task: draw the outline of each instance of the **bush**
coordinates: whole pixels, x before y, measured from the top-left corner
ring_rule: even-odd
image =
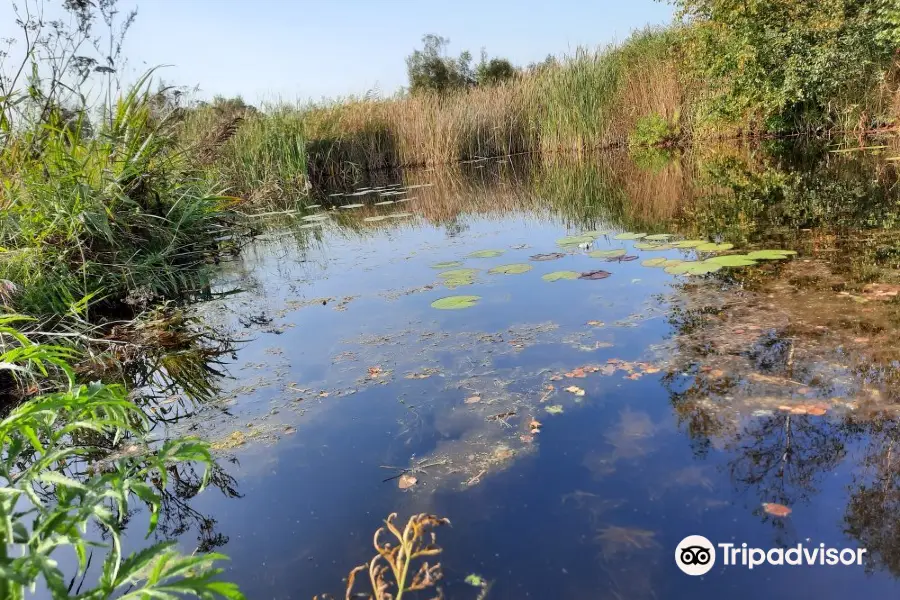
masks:
[[[636,123],[633,131],[629,138],[629,146],[636,147],[657,147],[669,145],[676,141],[678,137],[678,127],[670,123],[662,116],[656,113],[640,118]]]

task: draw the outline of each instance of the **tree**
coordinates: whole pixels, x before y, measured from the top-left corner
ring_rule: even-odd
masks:
[[[748,111],[760,111],[769,116],[789,118],[811,110],[828,117],[836,101],[846,106],[856,103],[885,79],[900,41],[900,16],[894,0],[684,0],[673,0],[681,17],[691,26],[684,29],[688,63],[700,80],[710,83],[714,91],[718,109],[734,117]]]
[[[475,84],[475,79],[471,67],[471,54],[464,50],[456,60],[446,56],[446,49],[449,44],[449,39],[433,34],[428,34],[422,37],[423,49],[414,51],[406,60],[411,92],[415,92],[427,90],[440,92],[468,87]]]
[[[475,78],[478,86],[491,85],[495,85],[511,79],[515,77],[517,73],[516,69],[509,60],[501,58],[493,58],[488,60],[486,52],[483,48],[481,54],[481,59],[475,70]]]

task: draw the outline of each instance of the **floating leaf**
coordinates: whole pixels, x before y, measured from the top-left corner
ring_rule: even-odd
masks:
[[[792,509],[788,507],[781,504],[775,503],[762,503],[762,507],[766,513],[776,517],[787,517],[792,513]]]
[[[385,220],[389,217],[385,216],[370,216],[372,217],[367,217],[362,220],[365,222],[376,222]]]
[[[469,258],[490,258],[497,257],[502,255],[504,251],[502,250],[482,250],[473,252],[468,255]]]
[[[516,263],[518,264],[500,265],[489,270],[489,273],[496,274],[521,274],[529,271],[533,269],[532,266],[525,263]]]
[[[608,278],[612,273],[602,270],[595,270],[582,273],[579,275],[579,279],[590,280],[598,280]]]
[[[626,255],[626,249],[613,249],[611,250],[598,250],[588,253],[588,256],[595,258],[613,258],[622,256]]]
[[[553,282],[561,280],[570,280],[577,279],[580,274],[574,271],[555,271],[542,276],[542,279],[546,281]]]
[[[624,232],[614,236],[614,239],[619,240],[633,240],[640,239],[646,237],[647,233],[640,233]]]
[[[476,587],[485,587],[486,581],[479,575],[473,573],[466,576],[464,582],[470,585]]]
[[[667,259],[663,265],[665,267],[670,267],[682,264],[685,261],[681,259]]]
[[[468,308],[474,306],[481,298],[480,296],[468,295],[462,295],[458,296],[452,296],[441,298],[430,304],[433,308],[445,310],[452,310]]]
[[[667,259],[662,257],[654,258],[645,260],[641,264],[648,267],[663,267],[667,261]]]
[[[564,413],[562,405],[551,405],[546,407],[545,406],[545,411],[549,414],[554,415]]]
[[[607,231],[594,230],[592,231],[585,231],[580,235],[587,236],[593,236],[591,237],[596,238],[607,235],[611,232]]]
[[[564,389],[567,391],[576,395],[577,396],[584,396],[585,394],[585,390],[577,386],[572,385]]]
[[[446,269],[461,266],[464,264],[460,261],[445,261],[437,263],[431,265],[431,268],[440,269]]]
[[[471,268],[464,268],[462,269],[455,269],[442,272],[438,274],[438,277],[442,279],[447,286],[451,288],[474,283],[478,270]]]
[[[609,262],[628,262],[636,260],[639,258],[637,255],[627,255],[623,256],[614,257],[606,259]]]
[[[689,261],[685,261],[677,265],[665,268],[665,272],[676,275],[704,275],[710,273],[716,272],[722,269],[723,265],[705,262]]]
[[[563,247],[577,246],[581,244],[589,243],[593,242],[595,238],[590,235],[577,235],[575,236],[567,236],[556,240],[556,244]]]
[[[562,258],[566,255],[557,251],[552,253],[547,253],[532,255],[529,260],[536,261],[548,261]]]
[[[679,248],[683,249],[690,248],[695,248],[708,243],[704,240],[683,240],[681,241],[671,243],[675,248]]]
[[[404,474],[399,477],[398,482],[398,487],[401,489],[408,489],[416,485],[418,481],[416,477],[408,474]]]
[[[644,238],[645,240],[656,241],[661,241],[668,240],[675,236],[672,234],[652,234],[654,235],[649,235]]]
[[[716,264],[728,267],[751,266],[758,264],[746,255],[727,255],[725,256],[719,256],[702,261],[706,264]]]
[[[476,395],[465,399],[464,403],[467,404],[471,404],[478,403],[481,401],[481,397]]]
[[[674,246],[670,244],[657,244],[640,242],[633,244],[635,248],[640,250],[655,251],[669,250],[674,248]]]
[[[733,248],[733,244],[727,243],[722,243],[718,244],[714,243],[703,243],[703,244],[696,246],[696,250],[704,252],[714,252],[725,251],[729,250]]]
[[[597,320],[591,320],[586,323],[588,326],[601,327],[605,326],[605,323]]]
[[[359,208],[364,206],[364,204],[358,203],[353,203],[355,204],[351,204],[340,206],[341,209],[352,209]]]
[[[746,256],[751,259],[760,260],[780,260],[785,259],[789,256],[797,253],[789,250],[758,250],[748,253]]]

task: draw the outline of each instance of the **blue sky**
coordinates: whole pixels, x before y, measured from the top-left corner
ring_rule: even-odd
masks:
[[[435,33],[450,38],[452,55],[468,48],[476,58],[483,46],[491,56],[503,56],[520,65],[543,59],[548,54],[566,54],[581,44],[592,47],[623,39],[634,29],[671,20],[672,6],[653,0],[439,0],[119,0],[122,8],[138,6],[139,15],[125,45],[133,70],[161,64],[174,65],[161,72],[167,83],[200,87],[200,97],[241,94],[247,101],[301,100],[357,94],[376,88],[388,95],[407,82],[404,58],[419,45],[424,33]],[[11,35],[10,8],[0,7],[0,37]]]

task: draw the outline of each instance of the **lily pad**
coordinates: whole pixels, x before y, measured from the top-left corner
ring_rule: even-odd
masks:
[[[438,299],[430,304],[434,308],[444,310],[455,310],[467,308],[474,306],[481,298],[480,296],[468,295],[462,295],[458,296],[450,296]]]
[[[341,209],[352,209],[359,208],[364,206],[364,204],[358,203],[353,203],[355,204],[351,204],[340,206]]]
[[[385,220],[389,217],[381,215],[379,216],[375,216],[367,217],[362,220],[365,222],[376,222]]]
[[[641,250],[654,251],[669,250],[674,248],[674,246],[670,244],[658,244],[640,242],[634,244],[634,248]]]
[[[704,261],[700,262],[696,261],[685,261],[680,264],[665,268],[665,272],[676,275],[701,275],[716,272],[724,266]]]
[[[471,285],[475,280],[478,270],[470,268],[464,268],[462,269],[455,269],[442,272],[438,274],[438,277],[442,279],[445,285],[450,288],[466,285]]]
[[[615,236],[614,239],[619,240],[633,240],[645,238],[647,234],[643,233],[624,232]]]
[[[473,252],[468,255],[469,258],[491,258],[500,256],[505,252],[502,250],[481,250]]]
[[[608,231],[596,230],[586,231],[580,235],[587,236],[591,236],[594,238],[596,238],[607,235],[611,232]]]
[[[626,255],[626,249],[613,249],[611,250],[598,250],[588,253],[588,256],[595,258],[613,258]]]
[[[593,242],[595,238],[590,235],[579,235],[575,236],[567,236],[556,240],[556,244],[563,247],[577,246],[581,244]]]
[[[751,259],[758,260],[780,260],[785,259],[789,256],[797,253],[789,250],[758,250],[748,253],[746,256]]]
[[[489,270],[489,273],[494,274],[521,274],[529,271],[533,269],[532,266],[525,263],[516,263],[518,264],[500,265]]]
[[[663,267],[668,260],[662,257],[658,258],[654,258],[645,260],[641,264],[648,267]]]
[[[685,261],[681,259],[667,259],[663,265],[665,267],[672,267],[684,263]]]
[[[750,258],[746,255],[725,255],[708,259],[703,263],[711,264],[715,264],[729,267],[750,266],[757,264],[756,261]]]
[[[581,275],[577,272],[573,271],[555,271],[542,276],[542,279],[546,281],[553,282],[561,280],[571,280],[576,279]]]
[[[440,269],[447,269],[462,266],[463,263],[460,261],[445,261],[443,262],[439,262],[431,265],[430,264],[431,268]]]
[[[612,273],[602,270],[595,270],[586,272],[580,274],[578,278],[586,280],[598,280],[608,278]]]
[[[704,243],[696,247],[696,250],[704,252],[711,252],[726,251],[731,249],[734,247],[733,244],[727,243]]]
[[[681,241],[673,242],[672,245],[676,248],[684,249],[691,248],[695,248],[702,245],[708,243],[704,240],[683,240]]]
[[[622,256],[612,257],[607,259],[608,262],[628,262],[633,261],[638,259],[639,257],[635,255],[624,255]]]
[[[668,240],[675,236],[672,234],[652,234],[654,235],[649,235],[644,238],[645,240],[656,241],[661,241]]]
[[[566,255],[557,251],[552,253],[548,253],[538,254],[530,256],[530,260],[535,261],[548,261],[562,258]]]

